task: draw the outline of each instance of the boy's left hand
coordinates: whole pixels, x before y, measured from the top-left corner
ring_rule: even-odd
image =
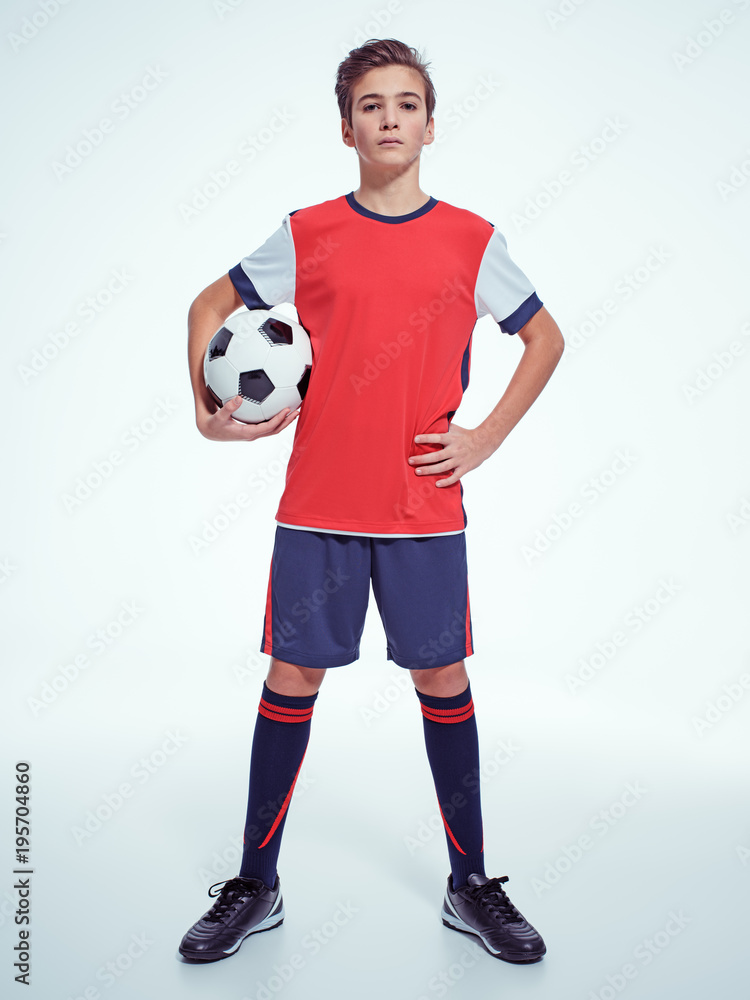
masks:
[[[416,475],[423,476],[450,473],[449,477],[434,483],[438,487],[446,487],[457,483],[463,475],[481,465],[495,450],[486,433],[479,428],[467,429],[452,423],[448,433],[417,435],[414,439],[415,444],[439,444],[443,446],[442,450],[411,456],[408,460],[410,465],[416,468]]]

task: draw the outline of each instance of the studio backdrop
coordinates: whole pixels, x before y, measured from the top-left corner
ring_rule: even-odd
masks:
[[[750,487],[747,452],[750,303],[747,292],[750,179],[749,0],[505,0],[252,3],[248,0],[9,0],[0,11],[3,159],[1,200],[3,467],[0,591],[3,727],[0,924],[3,996],[78,1000],[164,998],[455,997],[654,998],[743,997],[750,848],[747,784],[750,667],[747,630]],[[463,481],[475,654],[467,660],[480,732],[487,874],[509,876],[508,893],[546,939],[549,954],[535,967],[511,967],[440,925],[439,908],[449,864],[409,673],[387,661],[382,626],[371,600],[359,662],[328,673],[318,701],[307,756],[289,813],[279,865],[288,915],[282,929],[247,942],[232,960],[201,968],[179,962],[176,945],[208,905],[207,887],[238,872],[253,724],[269,658],[259,651],[276,512],[295,430],[243,445],[209,442],[197,432],[187,365],[186,313],[194,296],[264,242],[288,212],[354,191],[359,180],[355,151],[344,145],[333,87],[339,61],[369,38],[398,37],[426,57],[437,93],[435,142],[422,151],[421,190],[492,221],[563,331],[567,348],[546,389],[497,452]],[[471,380],[455,422],[475,427],[498,402],[524,349],[485,315],[474,328]],[[371,456],[340,454],[352,469]],[[383,290],[383,336],[392,324]]]

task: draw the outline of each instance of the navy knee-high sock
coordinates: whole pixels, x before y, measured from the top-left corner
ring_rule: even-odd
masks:
[[[302,697],[284,696],[271,691],[264,682],[254,733],[251,756],[248,803],[244,834],[243,857],[239,875],[246,878],[260,878],[268,887],[273,887],[276,876],[276,866],[286,817],[294,788],[308,744],[314,703],[318,694]]]
[[[483,830],[482,826],[478,737],[470,684],[463,693],[454,697],[444,698],[426,695],[415,689],[421,705],[427,754],[435,784],[441,815],[445,829],[454,887],[464,885],[472,873],[484,874]]]

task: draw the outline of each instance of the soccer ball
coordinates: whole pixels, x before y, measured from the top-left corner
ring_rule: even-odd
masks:
[[[312,366],[312,348],[307,332],[302,326],[281,313],[265,309],[250,310],[244,309],[230,316],[209,342],[204,359],[204,377],[208,390],[219,406],[239,394],[244,400],[232,416],[243,423],[259,423],[270,419],[287,406],[294,410],[305,396]]]

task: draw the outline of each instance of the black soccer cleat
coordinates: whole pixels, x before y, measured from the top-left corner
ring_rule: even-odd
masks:
[[[217,902],[193,925],[183,938],[179,946],[179,952],[185,958],[195,961],[217,961],[235,953],[246,938],[252,934],[277,927],[282,923],[285,915],[278,874],[273,889],[269,889],[260,879],[236,877],[215,884],[207,891],[210,897],[218,896]],[[219,892],[212,891],[223,885]]]
[[[477,936],[492,955],[508,962],[525,963],[539,961],[546,952],[546,947],[540,935],[511,902],[501,885],[508,881],[508,876],[488,879],[485,875],[471,874],[466,885],[454,890],[452,876],[448,877],[446,893],[441,913],[443,925]]]

